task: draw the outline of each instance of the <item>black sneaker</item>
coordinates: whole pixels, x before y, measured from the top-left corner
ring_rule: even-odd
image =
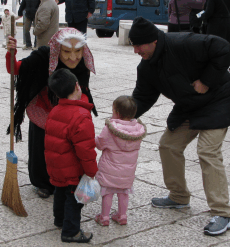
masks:
[[[62,236],[61,237],[62,242],[70,242],[68,243],[72,242],[83,243],[87,243],[92,239],[93,235],[92,233],[88,232],[84,232],[80,229],[79,233],[76,235],[72,237]]]
[[[152,201],[152,205],[153,207],[164,208],[175,208],[179,209],[187,207],[191,207],[190,206],[189,204],[180,204],[173,201],[167,196],[166,197],[160,198],[153,198]]]
[[[218,216],[214,216],[210,221],[208,225],[204,227],[204,234],[214,236],[219,235],[225,232],[229,229],[230,229],[230,218],[226,217]]]

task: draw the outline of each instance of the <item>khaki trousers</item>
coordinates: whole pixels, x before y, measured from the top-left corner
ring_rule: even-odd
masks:
[[[193,130],[189,129],[189,122],[185,121],[179,128],[173,131],[166,129],[165,133],[161,137],[159,149],[163,168],[164,181],[167,187],[170,192],[169,196],[171,200],[181,204],[187,204],[190,200],[190,193],[187,187],[185,177],[185,162],[184,151],[187,145],[198,135],[197,153],[198,153],[200,164],[202,171],[203,185],[207,200],[207,202],[211,210],[211,215],[218,216],[230,217],[229,195],[228,190],[228,185],[224,166],[223,165],[223,159],[221,149],[223,141],[227,132],[227,128],[207,130]]]

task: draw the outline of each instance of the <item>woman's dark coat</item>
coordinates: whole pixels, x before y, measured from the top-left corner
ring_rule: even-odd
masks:
[[[137,68],[137,82],[133,94],[138,106],[136,117],[138,117],[151,108],[158,98],[161,93],[173,101],[175,105],[167,120],[169,130],[173,130],[180,126],[186,120],[190,120],[190,129],[211,129],[224,128],[230,126],[230,75],[227,71],[230,61],[230,44],[225,40],[216,36],[190,33],[169,33],[165,34],[160,30],[155,51],[151,60],[142,60]],[[200,94],[196,92],[191,84],[198,79],[210,88],[206,94]]]
[[[207,34],[212,34],[224,38],[230,42],[230,1],[228,0],[207,0],[207,2],[205,12],[202,16],[203,20],[207,21]]]

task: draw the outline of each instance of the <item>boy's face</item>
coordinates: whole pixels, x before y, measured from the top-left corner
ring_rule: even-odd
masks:
[[[8,16],[9,14],[9,10],[4,10],[5,15]]]

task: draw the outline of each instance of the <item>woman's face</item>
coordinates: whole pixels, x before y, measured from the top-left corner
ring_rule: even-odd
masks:
[[[83,54],[83,47],[79,48],[75,48],[76,45],[79,41],[75,39],[70,39],[69,43],[72,45],[72,48],[67,47],[63,45],[61,45],[61,49],[60,54],[59,56],[61,61],[69,68],[72,69],[76,67],[82,58]]]

